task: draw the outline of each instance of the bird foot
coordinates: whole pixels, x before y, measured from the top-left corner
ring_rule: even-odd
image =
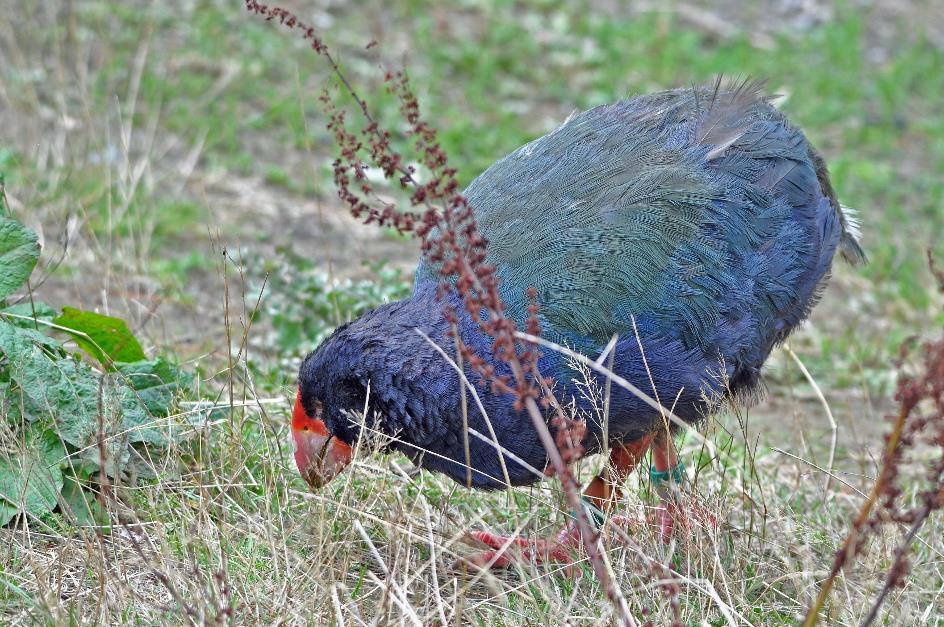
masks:
[[[673,536],[676,530],[687,532],[697,527],[717,529],[719,525],[717,517],[712,512],[702,505],[692,500],[684,504],[673,502],[659,505],[647,518],[656,531],[663,542],[669,542]]]
[[[533,562],[538,563],[558,563],[573,564],[581,546],[580,534],[575,524],[571,522],[553,538],[547,539],[543,538],[531,539],[518,536],[504,536],[485,531],[472,531],[469,535],[492,549],[475,554],[469,559],[473,564],[486,568],[506,568],[515,563]]]
[[[504,536],[485,531],[471,531],[470,536],[488,546],[491,550],[479,552],[470,558],[471,563],[484,568],[506,568],[515,563],[562,563],[567,565],[565,570],[570,575],[572,567],[585,552],[579,530],[575,522],[571,521],[553,538],[530,539],[517,536]],[[615,515],[608,518],[608,525],[631,529],[639,527],[640,520],[624,516]]]
[[[469,558],[469,562],[482,568],[507,568],[516,563],[561,563],[566,565],[565,571],[570,574],[573,566],[584,553],[580,533],[575,523],[571,521],[553,538],[539,538],[531,539],[518,536],[506,536],[482,530],[469,532],[471,537],[488,546],[490,550],[478,552]],[[719,523],[716,516],[704,506],[694,502],[683,504],[671,502],[651,510],[645,521],[654,529],[662,542],[668,543],[677,531],[686,532],[696,527],[717,528]],[[636,531],[644,521],[637,518],[618,515],[608,517],[607,527]]]

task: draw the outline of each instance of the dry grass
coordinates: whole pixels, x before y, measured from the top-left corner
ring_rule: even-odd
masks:
[[[404,459],[358,456],[351,472],[324,493],[303,492],[290,459],[282,408],[267,403],[238,409],[232,418],[203,428],[187,448],[194,458],[179,476],[166,476],[154,484],[117,488],[123,502],[109,504],[114,524],[110,529],[74,528],[55,522],[2,530],[6,623],[143,622],[177,621],[300,624],[606,624],[611,612],[585,563],[570,577],[557,566],[526,564],[506,572],[479,572],[461,563],[474,549],[464,538],[465,531],[483,526],[546,536],[566,521],[562,496],[552,486],[485,495],[467,492],[444,479],[406,469]],[[838,472],[829,491],[824,493],[825,474],[801,460],[773,452],[754,457],[753,445],[721,427],[738,422],[733,415],[707,426],[706,438],[721,445],[712,459],[697,441],[682,447],[684,459],[700,459],[695,484],[699,501],[711,509],[722,523],[718,529],[698,527],[665,546],[645,524],[631,530],[608,529],[605,534],[608,558],[635,616],[669,625],[674,601],[685,624],[789,624],[797,621],[812,600],[862,498],[869,479]],[[893,624],[932,624],[942,600],[940,567],[944,534],[940,519],[932,519],[916,546],[917,557],[908,587],[894,594],[889,607]],[[892,534],[860,556],[838,585],[830,613],[835,624],[858,624],[880,586],[900,534]],[[639,518],[653,503],[643,482],[634,479],[618,512]],[[238,364],[234,384],[238,396],[253,401]]]
[[[440,477],[413,470],[403,458],[359,455],[347,474],[318,495],[305,491],[291,460],[287,420],[293,389],[257,379],[246,340],[253,307],[240,268],[238,221],[226,213],[246,188],[262,184],[201,165],[206,135],[180,137],[160,125],[173,103],[140,102],[142,70],[157,54],[188,62],[141,35],[122,81],[100,68],[114,52],[107,41],[70,36],[71,2],[37,1],[35,18],[0,23],[1,61],[24,81],[0,81],[0,119],[5,143],[22,148],[32,166],[21,170],[16,188],[8,188],[17,214],[44,234],[46,263],[64,255],[68,263],[46,283],[48,299],[123,315],[150,341],[149,352],[173,346],[202,374],[206,395],[233,409],[225,418],[202,425],[190,440],[153,464],[160,470],[156,481],[114,486],[116,499],[105,498],[113,524],[107,528],[75,527],[58,514],[0,529],[0,621],[9,624],[135,623],[418,624],[607,624],[612,612],[585,563],[570,577],[560,567],[528,564],[504,572],[479,572],[462,564],[476,548],[466,541],[466,531],[480,527],[545,536],[554,533],[569,517],[553,484],[492,494],[472,493]],[[676,606],[684,624],[795,624],[814,598],[876,471],[877,423],[885,405],[856,393],[837,416],[840,443],[830,481],[825,411],[809,386],[775,386],[761,427],[749,412],[726,412],[700,430],[715,452],[690,436],[679,451],[692,470],[696,496],[721,522],[718,528],[697,528],[666,546],[646,527],[605,531],[607,555],[619,585],[639,623],[670,624]],[[893,593],[885,609],[888,624],[940,624],[944,598],[944,521],[932,518],[918,536],[909,585]],[[193,198],[209,216],[176,234],[175,246],[205,250],[207,267],[174,298],[150,265],[166,223],[159,200]],[[858,625],[881,586],[903,529],[872,542],[839,579],[829,611],[833,624]],[[643,478],[633,477],[616,513],[642,518],[655,503]],[[283,222],[294,196],[288,195],[248,231]],[[107,107],[94,101],[95,78],[111,80]],[[211,82],[218,95],[237,79],[221,71]],[[847,393],[819,381],[827,401]],[[331,240],[331,216],[312,235]],[[580,474],[588,479],[602,460],[584,461]],[[114,9],[103,3],[77,3],[81,9]],[[904,318],[927,320],[926,312],[906,311]],[[778,374],[791,372],[778,354]],[[32,72],[60,80],[32,81]],[[798,340],[813,345],[815,329]],[[213,195],[221,187],[238,192]]]
[[[479,572],[462,561],[474,551],[464,533],[482,527],[547,536],[568,520],[554,482],[534,488],[489,494],[470,492],[441,477],[414,471],[403,458],[371,456],[359,451],[350,472],[319,494],[304,492],[290,457],[285,401],[256,398],[251,372],[240,358],[216,379],[227,407],[232,389],[234,408],[230,417],[202,425],[183,449],[166,452],[176,473],[155,459],[160,478],[154,483],[114,487],[120,499],[108,501],[112,527],[75,529],[57,517],[0,531],[3,544],[4,620],[11,624],[160,622],[318,624],[607,624],[612,614],[585,562],[570,576],[559,566],[526,564],[504,572]],[[697,526],[667,546],[643,522],[631,529],[605,528],[607,558],[635,616],[656,625],[671,623],[676,605],[683,624],[792,624],[812,601],[871,479],[839,468],[827,490],[827,473],[813,463],[777,451],[759,452],[748,431],[749,414],[735,411],[709,423],[702,431],[715,453],[698,437],[689,437],[680,450],[684,460],[694,459],[694,494],[722,523],[716,528]],[[939,518],[931,520],[917,541],[915,565],[908,586],[894,594],[888,607],[891,624],[933,624],[942,601],[944,528]],[[903,529],[871,544],[840,579],[829,614],[835,624],[858,624],[880,586]],[[616,512],[641,520],[654,502],[644,481],[636,477]],[[247,332],[231,319],[233,343],[240,345]],[[582,463],[585,479],[599,461]]]

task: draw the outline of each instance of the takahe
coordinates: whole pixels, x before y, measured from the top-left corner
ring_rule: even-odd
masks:
[[[826,283],[835,251],[854,264],[864,260],[853,219],[839,205],[823,161],[801,131],[770,104],[757,82],[679,89],[624,100],[570,116],[559,128],[527,144],[489,167],[464,192],[487,243],[487,262],[495,266],[508,313],[521,327],[528,315],[528,287],[536,288],[543,337],[594,358],[617,335],[611,359],[615,373],[658,398],[686,422],[697,423],[726,399],[737,399],[757,385],[762,365],[776,344],[784,340],[808,315]],[[389,449],[403,452],[419,466],[467,483],[466,444],[468,440],[472,487],[503,488],[505,472],[514,486],[538,481],[549,459],[526,412],[515,409],[513,396],[480,391],[481,401],[504,453],[504,471],[491,437],[465,434],[459,375],[417,329],[450,354],[456,353],[442,298],[453,301],[461,341],[492,362],[491,343],[452,293],[439,297],[437,270],[426,260],[420,262],[411,298],[384,305],[338,329],[301,363],[292,426],[297,466],[312,488],[320,487],[344,468],[364,431],[388,435]],[[589,419],[583,444],[587,454],[610,451],[610,471],[595,478],[584,492],[589,501],[605,509],[617,487],[652,445],[652,479],[664,488],[685,479],[660,412],[621,387],[612,384],[607,425]],[[540,373],[553,378],[557,399],[574,400],[577,416],[597,416],[591,403],[576,387],[578,377],[562,354],[547,349],[539,362]],[[526,553],[537,559],[566,559],[565,546],[576,539],[572,528],[557,543],[536,541]],[[470,431],[489,435],[489,425],[471,400],[466,414]],[[480,532],[477,537],[497,549],[506,539]]]

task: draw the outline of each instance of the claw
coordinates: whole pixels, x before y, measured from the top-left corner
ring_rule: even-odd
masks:
[[[579,530],[574,521],[566,525],[553,539],[530,539],[517,536],[504,536],[485,531],[472,531],[468,534],[493,550],[478,552],[470,558],[471,563],[484,568],[504,568],[516,563],[534,562],[539,563],[567,563],[566,573],[572,574],[572,567],[583,554],[583,544]],[[626,516],[611,516],[608,524],[633,529],[638,528],[640,521]]]
[[[695,526],[706,528],[716,529],[719,525],[717,517],[705,507],[695,502],[689,503],[687,507],[682,507],[679,503],[670,502],[656,508],[654,513],[649,518],[652,525],[658,532],[660,539],[664,542],[669,542],[677,528],[684,531],[690,530]]]
[[[503,550],[511,546],[526,547],[530,546],[535,542],[548,542],[545,540],[534,541],[518,536],[504,536],[485,531],[472,531],[469,535],[493,549],[499,550]]]
[[[654,525],[662,542],[667,544],[674,533],[676,513],[677,508],[673,505],[662,507],[656,509]]]
[[[469,560],[474,564],[484,567],[502,568],[507,567],[516,562],[555,563],[573,564],[581,546],[579,531],[574,524],[568,524],[554,539],[530,539],[517,536],[504,536],[485,531],[470,531],[471,537],[483,543],[494,550],[477,553]]]

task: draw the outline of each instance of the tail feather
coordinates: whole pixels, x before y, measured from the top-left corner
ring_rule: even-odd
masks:
[[[841,231],[839,245],[839,251],[844,260],[851,265],[856,266],[867,263],[867,257],[859,242],[860,236],[860,224],[857,213],[853,208],[841,206],[829,179],[827,166],[819,153],[810,146],[809,151],[821,187],[839,217]]]
[[[839,250],[844,260],[854,266],[856,266],[867,263],[867,257],[859,242],[861,236],[859,216],[857,211],[850,207],[844,206],[840,206],[839,214],[842,227],[842,231],[840,237]]]

